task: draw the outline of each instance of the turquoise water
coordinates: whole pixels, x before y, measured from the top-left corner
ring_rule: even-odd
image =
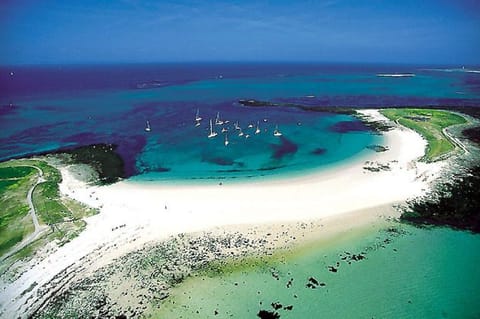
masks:
[[[284,306],[293,305],[293,310],[278,309],[281,318],[479,318],[478,297],[480,293],[480,273],[477,268],[480,263],[480,236],[443,228],[427,230],[403,225],[398,227],[405,233],[400,235],[383,231],[376,231],[337,238],[332,245],[319,244],[291,255],[267,267],[256,267],[215,277],[196,277],[189,279],[173,290],[171,298],[167,300],[156,315],[162,318],[255,318],[260,310],[274,311],[270,303],[280,303]],[[357,254],[364,252],[366,259],[349,263],[340,259],[346,252]],[[305,287],[310,277],[314,277],[319,282],[327,285],[313,289]],[[331,265],[336,266],[336,262],[340,262],[337,273],[331,272],[326,268]],[[279,275],[279,281],[272,276],[272,267]],[[286,283],[293,278],[292,285],[288,289]]]
[[[70,96],[42,97],[33,100],[27,99],[14,115],[15,120],[6,122],[4,133],[10,131],[15,132],[4,141],[5,155],[20,156],[29,154],[28,149],[32,152],[40,152],[79,145],[98,143],[110,143],[119,145],[118,151],[126,161],[127,176],[136,181],[157,181],[180,180],[196,181],[218,179],[250,178],[304,172],[312,169],[321,168],[351,159],[363,152],[368,152],[366,146],[382,143],[382,138],[374,134],[352,116],[321,112],[310,112],[292,107],[244,107],[235,100],[219,102],[172,102],[169,91],[181,90],[172,95],[186,99],[197,96],[208,97],[208,92],[197,91],[196,86],[207,87],[201,90],[221,92],[214,99],[222,100],[222,81],[217,80],[210,90],[208,80],[154,90],[136,90],[108,91]],[[228,123],[212,126],[219,135],[208,139],[210,118],[215,121],[217,114]],[[195,115],[198,109],[202,118],[199,126],[195,126]],[[276,125],[282,133],[281,138],[273,135]],[[150,133],[144,130],[147,119],[152,127]],[[234,128],[237,121],[244,136],[239,136],[240,131]],[[243,88],[243,84],[235,84],[236,89]],[[25,122],[30,128],[16,124]],[[261,133],[255,134],[257,123]],[[230,143],[226,147],[225,138]],[[222,134],[222,128],[228,131]]]
[[[477,105],[480,100],[480,75],[463,72],[444,72],[428,70],[423,66],[393,65],[359,65],[243,63],[191,64],[83,66],[17,66],[0,70],[0,84],[0,160],[96,143],[110,143],[118,146],[117,150],[125,161],[125,176],[138,180],[197,180],[234,178],[298,173],[317,168],[321,169],[358,156],[368,145],[381,143],[381,139],[357,124],[354,118],[342,115],[306,111],[287,107],[251,108],[240,106],[238,99],[254,99],[314,106],[352,106],[371,107],[405,105]],[[208,139],[208,120],[215,118],[219,111],[223,120],[230,120],[229,125],[215,126],[218,133],[223,128],[228,129],[229,146],[224,147],[225,134],[219,134],[216,138]],[[378,77],[377,73],[415,73],[415,77]],[[250,134],[250,139],[240,138],[232,125],[237,120],[245,134]],[[194,117],[198,108],[203,119],[200,126],[195,128]],[[261,134],[255,134],[247,125],[260,123]],[[280,138],[273,136],[275,124],[284,135]],[[151,132],[144,132],[146,120],[151,122]]]
[[[339,131],[332,129],[339,123],[358,123],[350,116],[322,113],[310,114],[306,112],[292,109],[288,110],[250,109],[232,107],[223,109],[222,116],[225,120],[232,116],[229,124],[215,127],[218,137],[208,139],[209,126],[207,121],[203,121],[201,126],[197,127],[191,124],[185,125],[177,132],[166,137],[163,131],[151,133],[148,138],[145,147],[137,157],[136,166],[143,174],[130,178],[134,180],[167,180],[172,179],[195,180],[232,178],[254,178],[295,172],[300,173],[321,167],[325,168],[343,161],[350,160],[361,154],[373,152],[365,149],[369,145],[382,143],[382,137],[374,134],[363,128],[359,131]],[[233,122],[238,118],[242,119],[241,125],[243,136],[239,136],[241,130],[235,130]],[[220,132],[221,128],[228,128],[227,136],[229,144],[225,147],[225,135]],[[281,138],[273,135],[276,125],[282,133]],[[255,134],[258,121],[260,133]],[[248,129],[248,125],[254,126]]]

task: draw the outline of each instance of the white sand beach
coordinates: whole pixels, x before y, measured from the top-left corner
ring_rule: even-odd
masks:
[[[397,215],[396,211],[387,208],[425,192],[444,166],[444,162],[427,164],[417,162],[424,154],[426,143],[417,133],[399,126],[384,134],[388,151],[382,152],[366,151],[353,160],[337,166],[333,170],[320,171],[292,178],[262,180],[258,179],[243,183],[215,182],[211,184],[193,185],[146,183],[124,181],[108,186],[90,186],[76,178],[68,166],[61,168],[63,180],[60,189],[63,194],[94,207],[100,207],[100,213],[87,219],[88,226],[79,236],[27,270],[18,280],[0,289],[1,311],[6,319],[18,315],[22,316],[26,310],[25,301],[36,293],[37,288],[50,281],[60,272],[73,264],[82,263],[81,258],[93,253],[96,257],[87,272],[107,263],[113,259],[153,241],[159,241],[176,234],[196,232],[225,226],[232,227],[244,227],[250,225],[333,220],[344,227],[354,227],[383,215]],[[367,161],[376,164],[388,164],[391,169],[375,172],[364,169]],[[375,110],[362,110],[364,115],[377,119],[388,120]],[[30,291],[20,296],[34,282],[38,284]],[[330,231],[338,231],[339,227],[331,226]],[[328,222],[322,231],[329,232]]]

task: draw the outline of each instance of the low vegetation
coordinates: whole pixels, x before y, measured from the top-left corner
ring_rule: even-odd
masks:
[[[424,160],[428,162],[438,160],[455,149],[455,144],[444,134],[443,130],[451,125],[463,124],[467,122],[465,118],[457,114],[445,110],[423,109],[412,109],[408,108],[402,109],[392,109],[383,109],[381,113],[391,120],[395,121],[404,126],[414,130],[423,136],[428,142],[427,148]]]
[[[0,168],[0,256],[26,237],[33,232],[34,228],[32,221],[28,214],[29,208],[26,198],[28,191],[34,184],[36,180],[36,169],[29,167],[18,167],[1,165]]]
[[[31,254],[35,249],[52,240],[57,240],[58,244],[63,244],[79,234],[86,225],[82,218],[96,213],[96,211],[68,198],[61,196],[58,186],[61,181],[61,175],[59,171],[43,160],[31,160],[16,160],[0,163],[0,256],[4,255],[34,232],[34,227],[27,199],[28,192],[37,182],[39,176],[38,167],[43,173],[44,181],[36,186],[33,192],[32,201],[36,211],[41,227],[49,226],[48,231],[44,232],[42,237],[16,253],[14,258],[23,258]]]
[[[121,156],[116,152],[117,146],[110,144],[92,144],[94,145],[83,146],[68,150],[62,150],[56,153],[64,155],[66,154],[70,156],[63,159],[72,163],[82,163],[91,166],[98,174],[98,184],[102,184],[102,185],[115,183],[120,179],[126,177],[125,166],[124,162]]]

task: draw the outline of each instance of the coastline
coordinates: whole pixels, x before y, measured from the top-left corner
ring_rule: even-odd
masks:
[[[23,304],[37,292],[38,287],[20,296],[35,281],[39,288],[50,282],[60,273],[69,268],[75,269],[68,280],[80,277],[108,264],[114,259],[152,243],[183,233],[194,233],[214,229],[220,231],[249,229],[255,225],[263,229],[272,229],[272,234],[284,231],[278,225],[302,222],[312,223],[313,232],[302,231],[300,227],[292,227],[288,234],[301,240],[319,238],[318,226],[322,229],[321,235],[334,234],[352,229],[362,224],[378,221],[382,217],[398,217],[398,212],[390,208],[395,204],[401,204],[406,200],[423,194],[445,166],[445,162],[418,163],[418,159],[423,156],[426,142],[415,132],[395,125],[394,130],[384,133],[385,145],[390,149],[385,152],[372,152],[368,158],[360,157],[333,170],[316,172],[302,176],[245,183],[226,183],[210,185],[165,185],[124,181],[108,186],[89,186],[71,171],[71,167],[60,167],[63,179],[60,189],[63,194],[89,205],[100,209],[100,214],[87,218],[87,228],[74,240],[39,262],[0,293],[2,300],[11,300],[10,304],[3,305],[3,315],[28,313],[30,305]],[[366,160],[374,166],[378,164],[388,165],[390,169],[376,172],[364,169]],[[375,120],[385,120],[376,110],[362,110],[361,113]],[[86,259],[90,260],[88,267],[78,265]],[[264,236],[266,231],[259,231],[258,236]],[[287,238],[287,244],[293,242]]]

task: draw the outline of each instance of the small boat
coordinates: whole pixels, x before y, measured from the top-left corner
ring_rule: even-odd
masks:
[[[257,120],[257,126],[256,127],[255,134],[259,134],[261,132],[259,128],[259,123]]]
[[[249,124],[248,127],[249,128],[253,128],[253,124]]]
[[[226,133],[225,136],[224,144],[226,147],[229,143],[228,136]]]
[[[211,118],[210,121],[210,135],[209,133],[208,138],[212,138],[218,135],[218,133],[216,133],[213,129],[213,124]]]
[[[245,137],[247,139],[251,136],[248,134],[246,134]]]
[[[273,135],[276,137],[278,137],[282,136],[282,134],[278,129],[278,125],[276,125]]]
[[[215,121],[215,124],[218,125],[222,125],[225,123],[221,120],[220,119],[220,115],[218,111],[217,114]]]
[[[200,121],[198,119],[195,124],[195,127],[197,127],[201,125]]]
[[[151,127],[149,122],[147,119],[146,124],[145,131],[148,132],[152,131],[151,130]]]
[[[197,108],[195,119],[196,122],[200,122],[202,120],[202,116],[201,118],[199,114],[199,109]]]
[[[240,137],[244,135],[243,131],[241,129],[238,135]]]
[[[221,131],[223,133],[227,132],[229,130],[227,128],[223,127]]]
[[[239,123],[237,120],[234,124],[235,131],[236,130],[241,130],[240,125],[239,127]]]

